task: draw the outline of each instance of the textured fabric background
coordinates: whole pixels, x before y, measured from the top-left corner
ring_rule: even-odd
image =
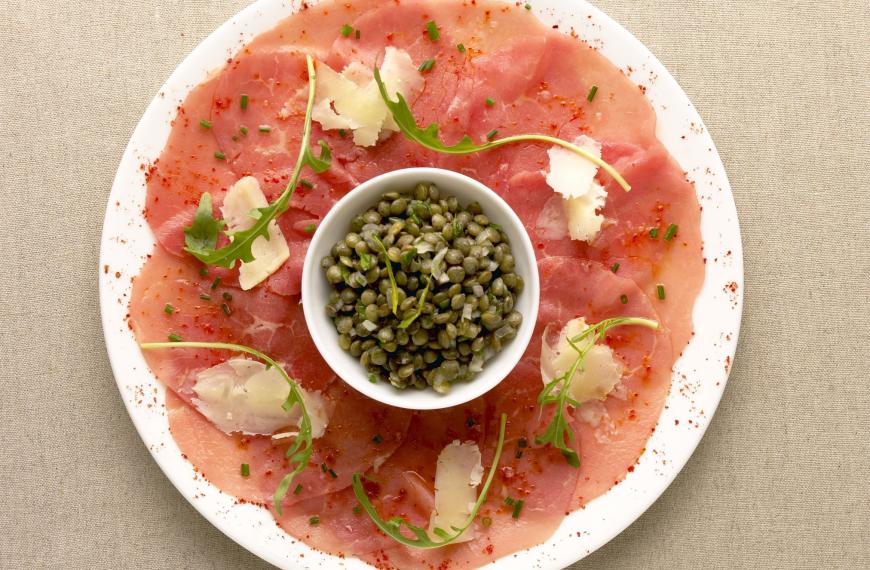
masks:
[[[575,568],[870,568],[870,396],[867,349],[870,344],[870,159],[870,39],[870,4],[865,0],[648,0],[642,3],[598,0],[597,4],[639,37],[672,71],[701,112],[727,166],[741,218],[746,261],[745,315],[739,350],[728,388],[710,429],[688,466],[661,499],[627,531]],[[114,171],[138,118],[169,73],[200,40],[247,3],[243,0],[57,2],[48,0],[0,0],[0,81],[0,227],[5,245],[0,281],[0,568],[260,568],[266,565],[215,530],[182,499],[151,460],[127,416],[112,379],[100,331],[96,275],[101,220]]]

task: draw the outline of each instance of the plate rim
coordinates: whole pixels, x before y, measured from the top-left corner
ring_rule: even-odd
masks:
[[[140,219],[138,227],[119,228],[113,204],[122,194],[130,194],[129,177],[142,176],[140,162],[164,147],[165,138],[158,144],[141,144],[142,137],[154,136],[153,120],[168,121],[160,115],[176,90],[182,97],[222,62],[227,52],[234,53],[240,44],[271,27],[263,14],[281,14],[282,18],[298,11],[302,1],[256,0],[223,23],[197,45],[174,70],[147,107],[127,144],[113,182],[103,221],[98,269],[101,322],[113,374],[126,408],[142,440],[166,477],[199,513],[232,540],[259,557],[279,567],[298,567],[300,553],[321,567],[371,568],[357,559],[341,559],[320,552],[285,534],[264,543],[253,529],[273,520],[263,508],[238,504],[204,480],[197,480],[192,466],[183,459],[169,432],[165,411],[162,415],[165,426],[154,429],[160,413],[142,411],[141,401],[132,396],[128,377],[151,377],[146,387],[155,389],[154,408],[162,409],[162,386],[154,378],[141,356],[131,353],[132,334],[125,323],[118,334],[117,309],[127,276],[135,275],[136,255],[129,255],[127,260],[119,259],[117,251],[125,249],[113,231],[147,233],[153,245],[153,236]],[[644,59],[656,77],[656,87],[675,93],[685,105],[681,112],[693,118],[692,144],[708,147],[710,176],[722,196],[716,206],[724,209],[731,237],[719,236],[730,245],[730,266],[707,264],[704,287],[695,302],[693,317],[696,321],[701,297],[708,292],[711,267],[717,267],[734,282],[736,290],[719,297],[730,303],[726,325],[718,327],[729,332],[721,342],[719,353],[725,357],[725,369],[715,374],[716,388],[705,388],[705,406],[695,428],[682,436],[682,445],[669,452],[668,463],[660,466],[660,472],[647,483],[641,499],[625,491],[645,473],[639,468],[585,508],[568,515],[552,538],[541,545],[499,559],[486,567],[525,567],[532,563],[545,567],[563,567],[575,562],[601,547],[639,518],[676,478],[702,439],[721,400],[736,350],[742,316],[744,280],[741,236],[734,198],[720,156],[697,110],[668,70],[637,38],[599,9],[583,0],[561,3],[557,0],[536,0],[535,13],[541,19],[566,17],[565,12],[585,12],[600,28],[600,34],[628,49],[626,57]],[[630,495],[615,501],[631,507],[631,513],[615,521],[603,522],[605,529],[594,533],[583,531],[578,515],[596,511],[606,497]],[[664,431],[659,429],[672,403],[680,364],[697,350],[699,336],[695,336],[675,365],[671,392],[647,449],[654,448],[653,441]],[[711,219],[709,215],[702,215],[701,223],[706,256]],[[608,54],[609,45],[596,46],[618,65],[619,54]],[[699,172],[694,178],[697,193],[701,199],[700,181],[705,176]],[[657,109],[657,135],[663,126],[661,110]],[[646,451],[637,462],[641,468],[647,467]],[[110,267],[125,277],[121,285]],[[683,154],[664,144],[675,158]],[[132,247],[142,257],[141,242]],[[205,61],[215,61],[210,67],[199,69]],[[238,523],[251,523],[244,533]],[[581,16],[567,14],[573,22]],[[201,77],[189,83],[188,77]],[[186,471],[178,460],[190,467]],[[252,24],[256,31],[245,29]]]

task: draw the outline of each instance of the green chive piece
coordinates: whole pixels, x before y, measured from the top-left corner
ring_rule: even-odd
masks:
[[[247,109],[249,101],[249,96],[246,94],[242,94],[240,98],[240,108],[244,110],[245,109]]]
[[[656,290],[657,288],[657,296],[659,300],[665,300],[666,296],[665,295],[665,289],[663,285],[662,284],[658,284]]]
[[[359,29],[355,30],[355,37],[356,39],[360,39],[361,35],[361,33]]]
[[[433,59],[428,59],[430,60],[426,60],[419,66],[418,71],[423,72],[428,72],[432,70],[435,64],[435,60]]]
[[[316,515],[309,518],[309,524],[313,526],[315,526],[319,524],[320,520],[319,516],[316,516]]]
[[[486,136],[487,140],[491,140],[496,137],[497,133],[498,135],[498,130],[496,129],[494,129],[488,133],[487,134]]]
[[[265,125],[260,125],[258,128],[259,132],[264,133],[268,133],[271,131],[271,127],[269,125],[263,124]]]
[[[232,314],[232,309],[226,303],[222,303],[221,306],[222,311],[223,311],[226,316],[231,316]]]
[[[383,440],[380,434],[376,434],[372,439],[372,442],[376,444],[377,445],[381,444]]]
[[[314,224],[309,224],[305,226],[304,230],[306,233],[313,234],[315,231],[317,226]]]
[[[328,468],[326,464],[322,462],[321,467],[322,472],[327,472]]]
[[[457,45],[457,48],[460,53],[465,53],[466,51],[466,47],[464,46],[465,45],[461,43]]]
[[[368,377],[369,382],[374,384],[378,383],[378,379],[376,375],[374,373],[370,373],[369,372]]]
[[[511,497],[509,496],[505,498],[504,503],[509,506],[515,505],[514,504],[515,500]]]
[[[206,294],[200,294],[199,297],[200,299],[205,301],[209,301],[212,299],[210,295]]]
[[[587,102],[592,102],[596,95],[598,91],[598,87],[597,85],[593,85],[588,93],[587,98]]]
[[[219,160],[224,160],[226,159],[226,155],[223,152],[219,151],[215,151],[214,153],[214,157]]]
[[[485,102],[486,106],[490,107],[494,106],[495,102],[493,99],[488,97]]]
[[[532,8],[531,4],[527,3],[524,6],[525,9],[527,10],[531,10]]]
[[[170,333],[168,336],[168,340],[172,342],[180,342],[183,340],[181,336],[175,333]]]
[[[342,26],[341,31],[341,35],[348,38],[353,31],[353,27],[348,24],[346,24]]]
[[[328,471],[328,472],[332,478],[337,478],[338,476],[336,472],[331,468]]]
[[[466,425],[468,428],[472,428],[476,423],[475,419],[473,417],[469,417],[466,421]]]
[[[670,241],[676,234],[678,230],[678,224],[670,224],[666,231],[663,239],[666,241]]]
[[[341,138],[345,138],[347,136],[347,132],[344,128],[338,130],[339,135]]]
[[[241,476],[246,477],[250,476],[250,468],[249,464],[245,463],[242,463],[240,469]]]
[[[620,263],[619,262],[615,262],[610,268],[613,273],[616,273],[620,267]]]
[[[173,314],[175,310],[173,306],[170,304],[166,304],[163,309],[166,314],[171,315]]]
[[[358,505],[357,505],[352,508],[353,513],[357,515],[361,513],[362,511],[361,507]]]
[[[239,132],[240,130],[241,134],[246,135],[248,134],[248,128],[245,126],[243,125],[239,127]]]
[[[492,521],[491,517],[486,516],[481,519],[481,523],[484,527],[488,527],[492,525]]]
[[[233,297],[232,298],[232,294],[228,292],[224,292],[222,295],[223,299],[227,301],[231,301]]]
[[[212,124],[211,122],[205,119],[201,119],[199,123],[202,128],[207,129],[211,129],[213,125]]]
[[[208,275],[208,271],[206,267],[201,267],[199,270],[199,271],[200,276],[204,276],[203,277]]]
[[[628,303],[628,299],[627,295],[624,294],[620,296],[620,300],[622,304],[626,304]]]
[[[217,276],[210,286],[211,290],[215,290],[220,284],[222,279],[220,276]]]
[[[521,450],[517,450],[515,453],[515,458],[517,459],[521,459],[523,456],[523,451]]]
[[[524,500],[519,500],[515,503],[512,514],[512,518],[517,519],[519,518],[522,509],[524,504]]]
[[[294,495],[298,495],[302,490],[302,485],[298,483],[293,492]]]
[[[299,184],[300,182],[300,185],[306,188],[310,189],[314,188],[314,184],[306,179],[300,179]]]
[[[427,22],[426,27],[429,37],[433,42],[438,40],[440,37],[440,33],[437,26],[436,22],[434,20]]]
[[[657,239],[659,230],[657,229],[659,228],[652,228],[649,232],[650,237],[653,239]]]

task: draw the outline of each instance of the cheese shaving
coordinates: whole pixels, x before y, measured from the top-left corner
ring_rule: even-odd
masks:
[[[579,403],[605,399],[622,378],[623,366],[610,347],[599,344],[590,347],[591,339],[586,339],[577,346],[582,350],[589,348],[581,366],[575,372],[569,387],[570,396]],[[541,352],[541,368],[542,380],[545,385],[554,379],[567,373],[579,354],[568,344],[567,339],[576,336],[588,328],[584,318],[577,318],[568,322],[559,334],[555,344],[547,341],[552,335],[553,330],[550,325],[544,331]]]
[[[271,221],[268,227],[269,239],[260,236],[251,244],[251,251],[255,259],[248,263],[242,262],[239,271],[239,285],[244,290],[249,290],[263,281],[280,268],[289,257],[290,253],[286,240],[276,221]],[[229,233],[249,229],[256,221],[257,209],[267,207],[268,202],[256,178],[247,176],[237,181],[229,190],[224,200],[221,211]]]
[[[435,509],[430,516],[429,533],[435,540],[434,528],[439,528],[450,534],[454,533],[453,527],[460,528],[464,526],[477,500],[477,488],[481,483],[484,471],[482,466],[481,455],[478,445],[472,442],[461,443],[457,439],[444,448],[439,455],[436,468],[435,485]],[[473,528],[469,528],[453,542],[457,543],[472,540],[474,536]]]
[[[366,147],[375,145],[386,135],[399,130],[383,100],[370,70],[357,63],[349,64],[340,74],[321,62],[318,66],[317,94],[312,116],[326,130],[341,129],[352,131],[355,144]],[[390,93],[400,93],[407,98],[422,89],[423,79],[407,52],[386,46],[384,59],[379,72]]]
[[[563,198],[563,204],[568,221],[568,231],[571,238],[580,241],[591,241],[600,230],[605,217],[598,213],[604,206],[607,194],[603,187],[594,179],[599,167],[594,163],[575,153],[563,148],[554,146],[548,150],[549,162],[549,171],[546,176],[546,183]],[[573,143],[597,157],[601,158],[601,143],[582,134]]]
[[[197,373],[193,389],[196,397],[192,400],[198,411],[225,433],[240,433],[248,435],[270,435],[278,430],[292,426],[298,427],[301,422],[301,413],[297,405],[288,412],[282,408],[291,388],[275,368],[267,368],[262,362],[240,358],[234,358]],[[301,393],[312,424],[312,437],[322,437],[329,420],[327,406],[320,392],[308,392],[300,388]],[[277,438],[286,437],[286,432],[277,434]]]

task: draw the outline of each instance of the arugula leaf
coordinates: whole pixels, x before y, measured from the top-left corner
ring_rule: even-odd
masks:
[[[556,404],[555,415],[544,432],[534,438],[538,445],[549,445],[560,451],[571,466],[580,468],[580,458],[572,446],[575,440],[575,435],[565,416],[568,406],[577,407],[581,404],[569,396],[569,389],[574,376],[578,369],[582,370],[586,355],[593,346],[602,339],[611,328],[631,325],[644,326],[651,329],[658,329],[658,323],[649,319],[630,317],[619,317],[604,320],[589,326],[579,334],[567,340],[572,349],[577,353],[577,357],[566,373],[547,383],[537,398],[542,410],[545,405]]]
[[[391,287],[391,303],[392,313],[395,315],[398,311],[398,294],[397,285],[387,250],[382,241],[376,236],[372,236],[372,238],[378,245],[382,251],[385,257],[385,262]]]
[[[398,325],[398,329],[407,329],[422,313],[432,280],[431,277],[424,277],[426,280],[426,285],[418,302],[416,310],[412,315],[405,319]]]
[[[215,250],[216,241],[187,242],[185,250],[205,264],[231,268],[235,265],[236,261],[251,262],[254,258],[251,248],[258,237],[269,239],[269,224],[288,210],[290,200],[299,182],[303,166],[309,166],[315,173],[322,173],[330,167],[332,155],[326,141],[319,140],[320,154],[316,157],[310,146],[312,115],[315,97],[316,77],[313,57],[306,56],[309,83],[309,91],[300,150],[293,173],[285,189],[279,197],[267,207],[257,209],[258,215],[254,224],[249,229],[226,233],[233,240],[227,245]],[[202,203],[206,195],[203,195],[197,213],[203,208]],[[195,225],[184,230],[188,236],[188,230],[194,231]]]
[[[379,529],[398,542],[407,546],[423,549],[430,549],[443,547],[453,542],[467,530],[474,521],[481,507],[485,501],[499,463],[504,443],[507,415],[502,413],[500,420],[499,438],[491,466],[488,474],[477,500],[463,525],[459,527],[451,527],[453,534],[436,527],[431,532],[439,537],[441,541],[432,540],[426,530],[416,526],[401,517],[394,517],[386,521],[382,519],[370,501],[361,482],[361,476],[358,472],[352,475],[352,485],[355,496],[364,510]],[[417,538],[410,538],[401,532],[403,526]]]
[[[407,102],[401,93],[395,93],[397,99],[393,100],[389,95],[376,64],[373,71],[375,80],[383,100],[395,122],[406,137],[422,146],[443,154],[467,154],[484,151],[517,142],[541,142],[559,146],[573,152],[594,163],[608,173],[626,191],[630,191],[631,187],[623,177],[608,163],[576,145],[558,138],[545,135],[531,134],[510,136],[491,140],[484,144],[478,145],[466,133],[459,142],[451,146],[445,145],[439,138],[439,127],[435,122],[424,128],[419,127]]]
[[[208,193],[203,193],[201,197],[193,219],[192,225],[184,229],[186,249],[194,251],[203,252],[214,249],[217,243],[218,237],[220,233],[226,225],[224,221],[215,219],[213,213],[212,196]]]
[[[285,456],[293,468],[281,480],[273,496],[276,511],[282,515],[282,502],[294,478],[308,466],[312,451],[312,424],[299,386],[276,361],[258,350],[242,345],[217,342],[161,342],[157,343],[140,343],[140,348],[144,350],[172,348],[196,348],[205,349],[228,350],[250,354],[267,364],[267,369],[274,367],[288,383],[290,391],[282,407],[287,412],[291,411],[294,406],[299,406],[301,416],[297,434],[294,439],[293,444],[285,451]]]

